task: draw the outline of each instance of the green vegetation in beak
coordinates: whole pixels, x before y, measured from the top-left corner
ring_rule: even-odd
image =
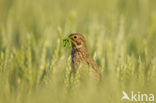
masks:
[[[67,38],[63,40],[64,48],[67,44],[68,43],[69,43],[69,47],[71,47],[71,42],[69,38]]]

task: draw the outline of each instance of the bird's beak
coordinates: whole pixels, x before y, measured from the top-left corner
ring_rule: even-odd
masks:
[[[71,43],[72,44],[77,45],[73,39],[69,36],[70,37],[68,37]]]

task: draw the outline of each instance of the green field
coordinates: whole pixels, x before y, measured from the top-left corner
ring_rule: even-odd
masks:
[[[121,101],[122,93],[124,90],[129,96],[132,91],[138,94],[154,94],[156,97],[156,0],[0,0],[0,103],[119,103],[123,102],[128,103],[128,100]],[[70,56],[71,48],[63,46],[63,39],[67,37],[71,33],[76,33],[74,32],[82,33],[86,37],[88,50],[100,68],[102,76],[102,80],[100,85],[96,85],[89,79],[85,86],[81,86],[78,72],[77,74],[77,79],[69,78],[71,58]],[[72,83],[73,87],[69,88],[70,84],[69,81]]]

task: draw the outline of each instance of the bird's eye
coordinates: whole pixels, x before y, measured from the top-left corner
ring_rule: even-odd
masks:
[[[74,36],[75,40],[77,37],[78,36]]]

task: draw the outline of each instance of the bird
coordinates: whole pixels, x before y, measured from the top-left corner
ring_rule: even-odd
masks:
[[[94,80],[99,81],[101,80],[101,75],[100,70],[98,66],[89,53],[87,47],[85,38],[82,34],[78,33],[73,33],[68,36],[68,37],[71,43],[72,50],[71,53],[71,59],[72,57],[71,63],[72,71],[76,72],[81,65],[82,65],[82,68],[79,69],[82,69],[80,73],[80,78],[84,80],[85,79],[87,74],[88,74],[89,69],[91,69],[90,71]]]

